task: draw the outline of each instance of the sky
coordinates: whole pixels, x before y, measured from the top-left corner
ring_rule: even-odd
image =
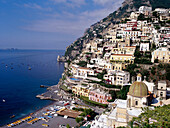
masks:
[[[67,46],[68,46],[74,41],[81,36],[82,36],[86,28],[88,28],[93,24],[107,16],[116,10],[120,7],[123,0],[0,0],[0,49],[12,48],[25,49],[58,49],[65,50]]]

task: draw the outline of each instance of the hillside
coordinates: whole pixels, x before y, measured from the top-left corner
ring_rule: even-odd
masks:
[[[161,8],[169,8],[170,2],[170,0],[125,0],[122,4],[122,6],[116,11],[110,14],[105,18],[98,22],[90,26],[91,27],[87,29],[82,37],[79,38],[69,46],[67,48],[65,54],[65,58],[66,56],[67,60],[72,60],[79,56],[81,53],[85,45],[86,44],[93,40],[95,38],[102,38],[103,36],[103,31],[105,31],[113,25],[111,24],[114,24],[120,22],[121,18],[125,18],[129,16],[131,12],[136,11],[137,11],[139,7],[144,5],[151,6],[152,6],[153,9],[160,7]],[[94,30],[96,33],[97,37],[93,34]]]
[[[148,127],[152,128],[150,127],[156,128],[160,127],[164,128],[168,128],[170,125],[170,120],[169,116],[170,112],[170,105],[166,105],[161,107],[157,107],[153,110],[150,110],[147,108],[144,109],[144,114],[143,112],[140,116],[139,114],[139,117],[133,118],[132,122],[129,123],[132,124],[133,124],[140,128],[150,128]]]

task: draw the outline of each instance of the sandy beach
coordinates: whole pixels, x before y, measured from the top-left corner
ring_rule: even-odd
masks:
[[[43,124],[47,125],[51,128],[58,128],[60,124],[61,125],[65,125],[65,127],[68,123],[71,127],[75,127],[77,124],[74,118],[69,118],[71,117],[64,118],[64,116],[60,115],[54,115],[54,113],[52,115],[51,113],[55,111],[52,109],[57,106],[62,107],[64,106],[64,104],[60,102],[54,102],[54,103],[47,106],[37,111],[31,115],[30,114],[31,118],[31,119],[28,120],[18,124],[18,125],[12,127],[21,128],[28,128],[32,127],[41,128],[43,127]],[[34,119],[35,119],[38,118],[39,120],[32,124],[28,124],[28,122]],[[8,126],[6,125],[1,128],[8,128]],[[25,117],[21,118],[16,121],[24,119]],[[48,115],[45,113],[49,113]],[[27,118],[29,116],[28,114]],[[68,107],[69,109],[69,106]]]
[[[76,112],[70,109],[76,106],[80,106],[86,108],[90,108],[94,110],[95,110],[95,112],[100,114],[101,113],[105,110],[104,109],[96,107],[97,106],[90,106],[84,103],[80,100],[75,100],[77,104],[78,105],[72,104],[72,99],[63,99],[63,96],[61,96],[61,92],[63,92],[62,90],[59,95],[60,88],[59,90],[59,85],[54,85],[50,87],[49,87],[45,93],[38,95],[37,94],[37,98],[44,100],[44,99],[53,100],[54,102],[44,107],[25,117],[19,119],[14,122],[9,123],[9,124],[2,127],[3,128],[13,127],[20,128],[28,128],[33,127],[40,128],[44,127],[57,128],[61,127],[61,125],[65,126],[68,124],[72,127],[74,127],[78,125],[75,120],[76,117],[82,113]],[[29,120],[23,121],[23,119],[28,118],[26,117],[31,117]],[[61,110],[63,110],[62,112],[58,112]],[[36,120],[35,123],[33,120]],[[17,124],[18,125],[13,125],[13,124]],[[33,121],[32,123],[29,122]],[[64,95],[63,93],[62,95]]]
[[[12,127],[21,128],[28,128],[33,127],[40,128],[47,126],[49,126],[51,128],[58,128],[60,124],[61,125],[65,125],[65,127],[68,123],[71,127],[75,127],[77,124],[75,120],[75,118],[70,117],[64,118],[64,116],[63,115],[59,115],[57,114],[57,110],[54,110],[54,108],[67,108],[69,110],[71,102],[71,100],[63,100],[56,92],[57,89],[59,92],[59,85],[56,85],[49,87],[46,92],[40,95],[42,99],[49,99],[55,101],[47,106],[43,107],[43,108],[38,110],[31,114],[26,116],[26,117],[31,116],[31,119],[30,119],[26,121],[22,121],[25,117],[19,119],[14,122],[11,122],[11,124],[16,122],[17,121],[21,121],[23,122],[19,123],[16,125],[15,126],[11,125]],[[30,121],[34,119],[38,119],[35,123],[31,124],[28,124],[29,120]],[[1,128],[6,128],[11,127],[6,125]],[[63,104],[68,103],[70,104],[66,106]]]

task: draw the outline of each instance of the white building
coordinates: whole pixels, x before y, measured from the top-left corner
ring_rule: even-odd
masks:
[[[129,37],[133,40],[138,40],[138,37],[142,35],[141,31],[135,30],[137,31],[128,30],[124,30],[122,35],[120,35],[124,38]]]
[[[141,6],[139,9],[139,12],[143,14],[145,14],[147,12],[151,12],[152,11],[152,7],[145,6]]]
[[[161,14],[168,13],[168,9],[162,8],[157,8],[153,11],[155,11]]]
[[[99,68],[108,69],[113,69],[113,67],[111,63],[110,64],[108,60],[108,63],[106,60],[99,58],[92,58],[90,61],[91,63],[96,64]]]
[[[127,100],[124,100],[118,99],[114,102],[115,108],[112,109],[111,112],[106,112],[106,113],[96,117],[94,121],[92,123],[91,128],[113,128],[121,126],[125,126],[126,127],[128,122],[134,117],[136,117],[140,115],[142,111],[141,109],[128,109],[127,104]]]
[[[149,43],[140,43],[140,51],[145,51],[143,52],[148,51],[149,51]]]
[[[166,81],[158,81],[158,89],[157,94],[159,98],[166,99],[167,86]]]
[[[153,82],[149,82],[145,80],[143,82],[147,85],[148,89],[148,90],[150,93],[154,94],[155,88],[155,84]]]
[[[110,71],[109,69],[108,74],[104,75],[104,79],[107,81],[108,81],[109,84],[116,85],[121,85],[122,86],[130,84],[129,83],[130,77],[130,73],[125,71],[111,70]]]
[[[136,12],[132,12],[130,16],[131,20],[132,19],[138,20],[137,19],[139,15],[140,14]]]
[[[88,77],[88,75],[94,75],[94,70],[93,70],[89,68],[81,67],[79,67],[75,69],[75,71],[76,73],[72,75],[75,77],[79,78],[83,78],[84,79]]]

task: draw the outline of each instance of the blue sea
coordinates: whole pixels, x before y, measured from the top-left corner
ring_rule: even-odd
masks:
[[[37,94],[41,94],[47,90],[44,88],[40,88],[40,85],[56,85],[61,77],[62,72],[63,74],[64,68],[64,63],[58,62],[57,61],[57,56],[59,55],[63,55],[65,51],[59,50],[0,50],[0,126],[8,123],[9,122],[13,121],[37,110],[51,103],[52,103],[52,101],[46,100],[41,100],[37,98],[36,97]],[[12,118],[9,117],[13,115],[16,117]],[[27,70],[30,68],[31,66],[31,70]],[[2,102],[4,98],[5,102]]]

